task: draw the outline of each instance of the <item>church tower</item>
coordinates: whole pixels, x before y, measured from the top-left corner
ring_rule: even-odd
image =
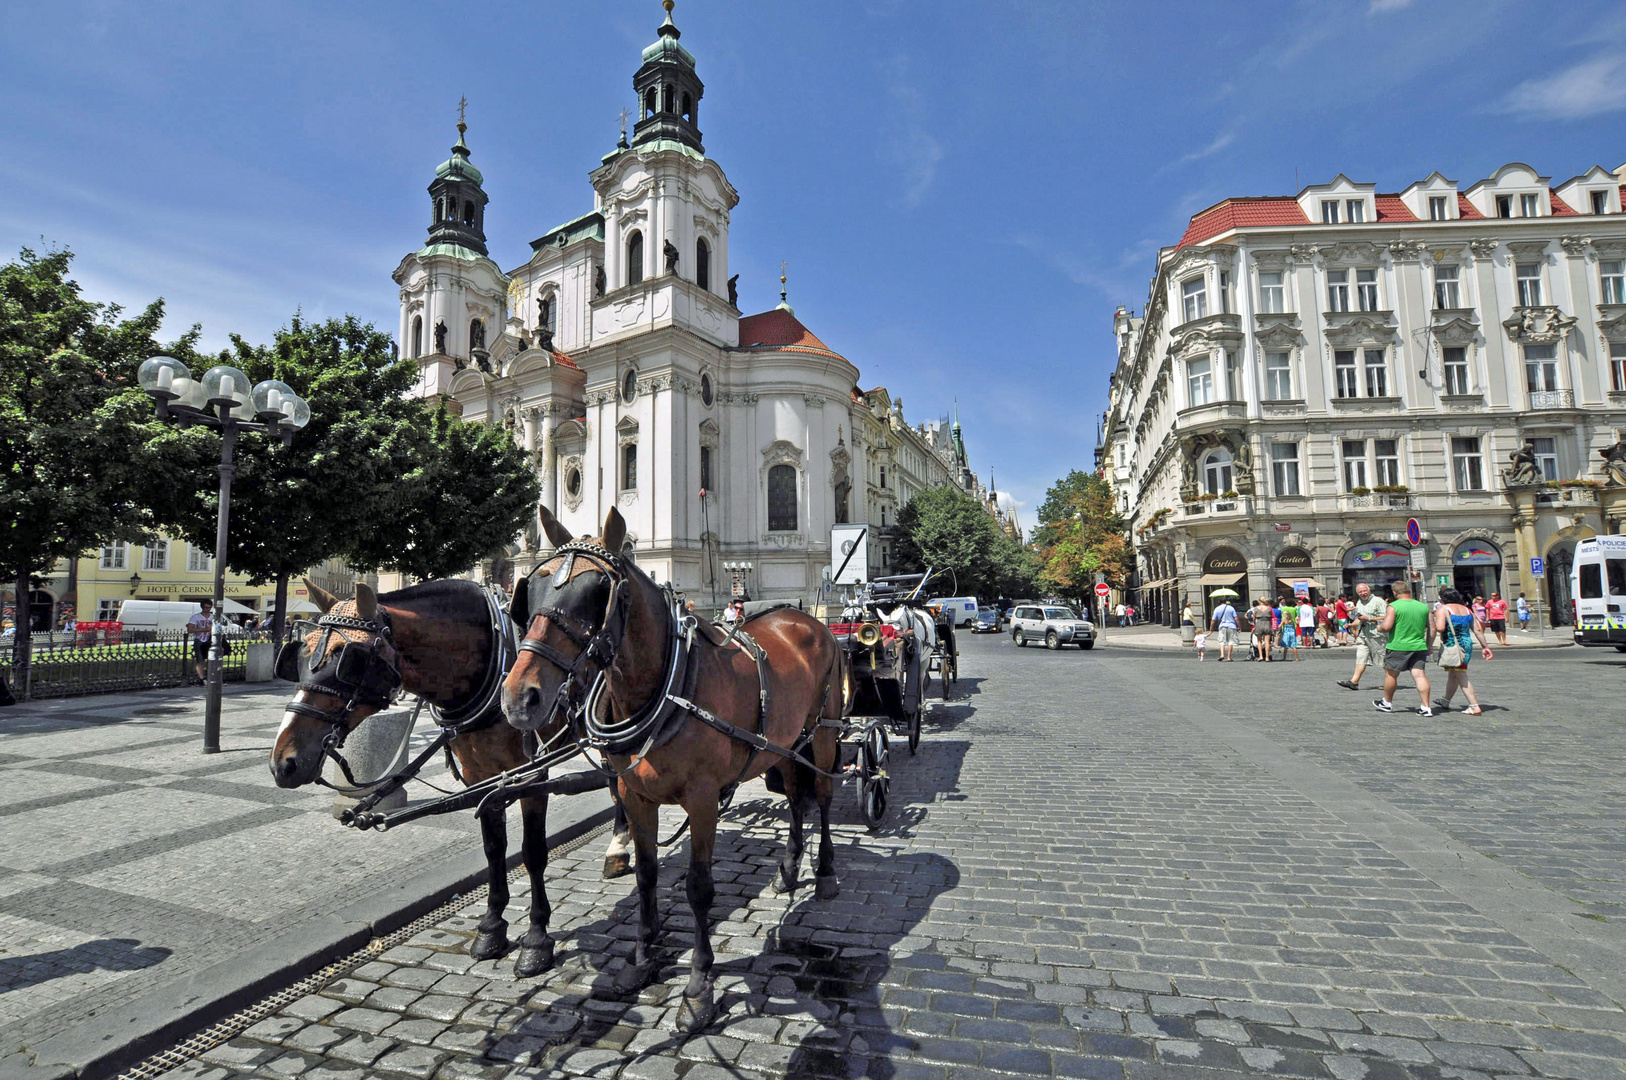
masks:
[[[426,245],[404,259],[392,276],[400,288],[401,315],[399,340],[403,355],[418,360],[422,377],[419,392],[425,396],[450,394],[452,379],[465,368],[491,374],[489,347],[504,326],[508,279],[488,256],[484,228],[484,214],[488,201],[481,173],[470,161],[471,152],[466,142],[465,102],[459,102],[458,139],[451,149],[451,157],[439,165],[428,188],[431,216]]]

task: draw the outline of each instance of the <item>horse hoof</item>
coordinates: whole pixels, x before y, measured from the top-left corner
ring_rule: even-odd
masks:
[[[632,872],[632,865],[630,857],[626,854],[608,855],[604,861],[602,875],[604,879],[612,879],[624,876]]]
[[[554,945],[550,938],[544,945],[535,947],[523,945],[513,969],[517,978],[530,978],[541,974],[551,969],[554,963]]]
[[[838,880],[833,873],[816,877],[816,888],[815,895],[818,900],[829,900],[834,898],[840,893]]]
[[[623,998],[634,997],[651,983],[659,967],[653,962],[638,964],[629,962],[618,972],[612,981],[610,990],[611,996]]]
[[[694,996],[684,995],[681,1000],[676,1019],[677,1029],[686,1034],[694,1034],[702,1031],[713,1023],[717,1016],[718,1010],[714,997],[712,985],[708,982],[700,993]]]
[[[504,955],[508,948],[505,927],[492,931],[480,930],[470,948],[470,954],[474,959],[483,961],[498,958]]]
[[[776,871],[772,879],[772,889],[777,894],[793,893],[798,881],[788,873],[782,865]]]

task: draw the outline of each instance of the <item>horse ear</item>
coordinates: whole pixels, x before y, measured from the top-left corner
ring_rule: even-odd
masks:
[[[363,583],[358,582],[356,586],[355,601],[357,616],[362,619],[370,621],[376,618],[378,606],[376,595],[371,587]]]
[[[308,578],[302,579],[311,599],[325,615],[340,602],[337,597],[316,585]]]
[[[570,542],[574,539],[568,529],[562,525],[546,505],[539,504],[538,509],[539,521],[544,533],[555,548],[560,547]]]
[[[605,519],[601,537],[603,546],[613,554],[619,555],[624,545],[626,536],[626,522],[617,509],[612,506]]]

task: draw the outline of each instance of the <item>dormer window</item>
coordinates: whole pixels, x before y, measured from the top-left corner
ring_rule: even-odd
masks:
[[[1542,305],[1542,297],[1540,264],[1535,262],[1516,264],[1516,273],[1519,307],[1537,307]]]
[[[1539,196],[1534,194],[1525,194],[1520,196],[1520,216],[1528,218],[1539,216]]]
[[[1322,215],[1323,224],[1335,224],[1339,223],[1339,205],[1337,200],[1324,200],[1321,205]]]
[[[1590,193],[1591,208],[1594,215],[1602,215],[1607,213],[1608,207],[1608,192],[1604,190],[1595,190]]]
[[[1352,199],[1346,202],[1347,220],[1351,223],[1361,223],[1365,222],[1364,207],[1364,200]]]
[[[1442,196],[1434,196],[1429,198],[1430,221],[1441,221],[1448,220],[1448,212],[1447,199]]]
[[[1207,315],[1206,281],[1204,277],[1199,276],[1182,282],[1183,321],[1189,322]]]
[[[1496,196],[1496,209],[1498,218],[1512,218],[1512,196]]]

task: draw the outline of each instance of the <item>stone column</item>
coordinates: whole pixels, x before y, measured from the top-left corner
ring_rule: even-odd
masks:
[[[543,404],[536,408],[537,421],[541,427],[541,438],[540,481],[542,502],[552,512],[557,513],[557,470],[554,414],[556,407],[550,404]]]

